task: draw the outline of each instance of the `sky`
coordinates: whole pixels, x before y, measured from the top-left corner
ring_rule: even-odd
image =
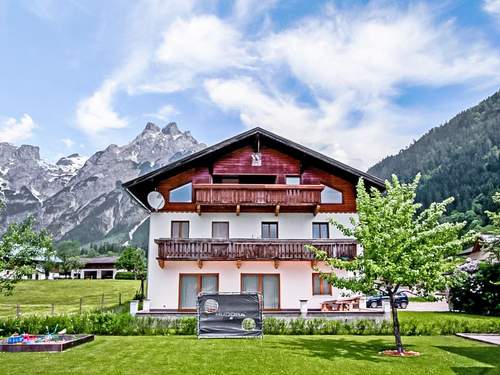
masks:
[[[271,0],[201,1],[183,0],[161,1],[0,0],[0,142],[40,145],[42,157],[52,162],[65,155],[76,153],[88,156],[112,143],[120,145],[130,142],[150,121],[162,126],[173,121],[200,141],[210,145],[250,128],[259,126],[303,144],[353,166],[364,170],[388,155],[396,153],[429,130],[500,89],[500,0],[414,1],[329,1]]]

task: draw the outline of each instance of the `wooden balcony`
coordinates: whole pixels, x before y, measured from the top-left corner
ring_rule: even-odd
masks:
[[[269,240],[261,239],[227,239],[222,240],[212,239],[158,239],[154,241],[158,244],[158,259],[161,265],[166,261],[192,260],[197,261],[267,261],[271,260],[306,261],[314,261],[316,256],[304,246],[309,244],[327,252],[329,257],[338,257],[350,259],[356,257],[356,243],[352,240],[314,240],[302,239],[298,240],[284,239]]]
[[[279,212],[280,206],[288,206],[308,208],[313,209],[319,206],[321,199],[321,192],[325,186],[321,185],[296,185],[274,184],[195,184],[193,186],[195,203],[199,206],[237,206],[237,212],[240,206],[244,207],[253,206],[265,206],[274,207]]]

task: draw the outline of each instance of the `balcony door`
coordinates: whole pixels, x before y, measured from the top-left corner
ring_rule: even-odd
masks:
[[[280,308],[280,274],[241,274],[241,292],[261,292],[263,299],[263,305],[264,309],[272,310],[276,310]]]

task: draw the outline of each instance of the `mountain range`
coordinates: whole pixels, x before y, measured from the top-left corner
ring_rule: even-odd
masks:
[[[434,128],[399,153],[385,158],[367,171],[381,178],[388,178],[392,173],[406,181],[412,180],[419,171],[422,176],[416,198],[425,206],[434,201],[441,201],[452,195],[455,199],[450,206],[450,219],[468,222],[469,228],[478,229],[489,224],[484,210],[496,211],[492,198],[494,192],[500,190],[500,91],[474,106],[460,113],[444,124]]]
[[[35,217],[39,226],[47,228],[54,236],[55,240],[77,240],[84,244],[106,242],[123,244],[128,242],[143,246],[147,243],[148,222],[146,212],[139,208],[121,188],[121,183],[207,147],[192,137],[189,131],[181,131],[174,122],[162,128],[149,122],[142,132],[129,143],[123,146],[111,145],[88,158],[75,154],[64,157],[52,164],[41,159],[39,147],[28,145],[16,146],[6,143],[0,143],[0,194],[7,205],[4,212],[0,213],[0,234],[4,231],[8,223],[21,220],[31,214]],[[450,216],[453,220],[467,220],[471,227],[481,227],[488,223],[483,211],[495,209],[490,195],[500,188],[500,91],[473,107],[462,112],[444,124],[433,129],[397,154],[386,157],[367,171],[381,178],[387,178],[394,173],[407,182],[419,172],[423,175],[416,199],[426,205],[452,196],[456,197]]]
[[[2,233],[10,222],[22,220],[29,215],[34,215],[38,226],[47,228],[53,235],[55,240],[73,239],[83,244],[103,242],[125,243],[131,241],[144,245],[147,231],[146,212],[139,208],[121,188],[121,183],[206,147],[192,136],[189,131],[180,131],[175,123],[168,124],[163,129],[152,123],[148,123],[142,132],[128,144],[121,146],[112,144],[105,149],[94,154],[87,159],[77,154],[73,154],[62,158],[54,164],[48,163],[40,158],[40,150],[37,146],[25,145],[17,147],[8,143],[0,143],[0,191],[6,204],[5,211],[0,214],[0,233]]]

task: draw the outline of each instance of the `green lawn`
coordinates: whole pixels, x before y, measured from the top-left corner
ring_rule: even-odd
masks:
[[[500,317],[487,316],[452,312],[419,312],[403,311],[399,311],[398,315],[401,321],[409,320],[436,321],[442,323],[447,321],[451,321],[461,319],[465,319],[473,321],[482,321],[486,320],[493,321],[500,321]]]
[[[55,314],[73,312],[79,312],[80,299],[83,297],[83,310],[87,310],[100,307],[102,295],[104,294],[104,305],[107,306],[117,305],[119,300],[119,293],[121,293],[123,302],[130,300],[132,298],[139,287],[139,281],[131,280],[94,280],[86,279],[84,280],[56,280],[22,281],[16,285],[13,295],[9,296],[0,295],[0,317],[13,316],[16,312],[16,304],[20,304],[20,309],[23,314],[50,314],[52,311],[52,304],[54,304]]]
[[[381,356],[377,353],[383,349],[392,347],[392,337],[365,336],[267,336],[262,340],[257,339],[199,340],[193,337],[169,337],[151,336],[147,337],[97,337],[94,342],[59,353],[0,353],[0,368],[9,373],[36,374],[135,374],[141,373],[154,374],[288,374],[371,374],[500,374],[500,348],[452,336],[430,337],[405,337],[404,341],[409,349],[422,352],[422,356],[415,358],[390,358]]]

